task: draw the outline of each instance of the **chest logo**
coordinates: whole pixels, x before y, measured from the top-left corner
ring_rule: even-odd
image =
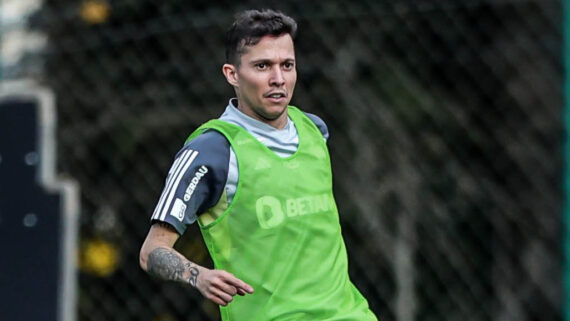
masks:
[[[311,195],[298,198],[293,198],[281,200],[273,196],[261,196],[256,202],[256,215],[261,228],[266,229],[270,229],[279,226],[284,222],[286,218],[315,214],[330,211],[334,209],[334,202],[332,198],[329,194],[321,194],[319,195]]]

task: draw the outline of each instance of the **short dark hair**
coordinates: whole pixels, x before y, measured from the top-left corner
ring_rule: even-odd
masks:
[[[263,36],[271,35],[276,36],[288,34],[294,39],[297,29],[297,24],[295,20],[281,12],[268,9],[262,10],[247,10],[237,14],[234,22],[226,34],[226,40],[225,44],[226,54],[226,62],[235,65],[239,65],[240,57],[245,51],[245,46],[253,46],[257,44]]]

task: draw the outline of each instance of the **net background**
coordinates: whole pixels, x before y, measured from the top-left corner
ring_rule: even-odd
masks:
[[[78,320],[218,320],[217,307],[203,299],[197,291],[149,278],[138,266],[138,252],[150,225],[148,221],[160,194],[170,164],[189,133],[206,120],[219,116],[233,93],[220,72],[224,60],[223,35],[235,11],[252,7],[273,7],[296,17],[300,28],[296,43],[298,78],[293,104],[322,117],[329,127],[336,196],[349,257],[351,277],[381,320],[562,320],[562,111],[562,2],[553,0],[391,1],[245,1],[239,4],[232,1],[133,0],[95,1],[47,0],[27,21],[29,28],[47,34],[47,47],[22,59],[18,68],[4,73],[5,78],[32,77],[56,91],[58,114],[58,171],[80,181],[82,197],[81,238]],[[212,266],[196,226],[192,226],[178,244],[178,249],[200,264]],[[87,259],[94,243],[112,245],[100,257],[119,257],[104,274]],[[85,17],[85,5],[99,5],[110,10],[101,23],[89,23]]]

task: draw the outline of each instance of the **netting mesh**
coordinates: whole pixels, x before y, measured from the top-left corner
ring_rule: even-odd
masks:
[[[221,74],[224,33],[236,10],[253,7],[270,7],[282,10],[298,19],[300,31],[296,42],[298,81],[293,104],[321,116],[329,126],[336,195],[349,256],[351,278],[368,299],[372,309],[383,320],[520,320],[562,320],[561,262],[562,150],[562,107],[561,2],[553,0],[387,1],[236,1],[44,0],[41,9],[29,19],[30,27],[48,35],[47,47],[40,53],[41,71],[33,75],[56,92],[59,122],[59,170],[79,180],[82,191],[79,320],[218,320],[217,307],[206,301],[193,289],[152,279],[138,268],[138,252],[149,227],[149,217],[160,194],[170,163],[188,134],[203,122],[220,115],[233,92]],[[192,226],[177,245],[179,250],[197,263],[212,266],[196,226]]]

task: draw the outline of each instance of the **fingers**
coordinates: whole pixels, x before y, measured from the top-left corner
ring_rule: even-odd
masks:
[[[200,279],[197,285],[198,288],[206,298],[219,305],[225,306],[233,301],[233,297],[237,294],[242,296],[248,293],[253,293],[253,288],[241,280],[232,275],[232,274],[222,270],[207,270],[207,272],[200,274]]]
[[[212,294],[208,294],[210,295],[205,295],[205,298],[213,302],[218,305],[225,306],[229,303],[223,300],[219,297]]]
[[[238,291],[241,290],[246,293],[253,293],[254,289],[249,285],[241,280],[228,273],[228,275],[226,281],[237,289]]]
[[[237,289],[233,286],[228,283],[224,280],[220,278],[213,281],[212,284],[217,288],[225,293],[229,294],[229,295],[233,296],[237,293]]]
[[[214,280],[213,283],[201,291],[205,298],[210,300],[219,305],[226,306],[229,302],[233,301],[233,294],[230,293],[238,291],[230,286],[226,285],[226,290],[228,286],[234,289],[229,289],[229,293],[220,288],[220,283]]]
[[[215,288],[214,287],[211,291],[213,295],[221,301],[220,305],[225,306],[231,302],[232,300],[233,302],[233,295],[231,295],[219,289]]]

